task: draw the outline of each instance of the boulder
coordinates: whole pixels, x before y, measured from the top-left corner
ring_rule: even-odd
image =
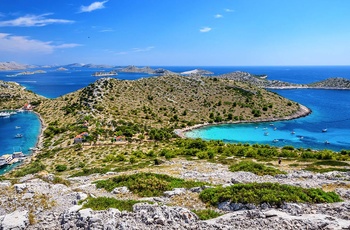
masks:
[[[187,191],[186,190],[185,188],[175,188],[171,191],[165,191],[164,194],[166,197],[171,197],[177,195],[183,194]]]
[[[114,194],[125,194],[130,193],[130,190],[125,186],[121,187],[119,187],[115,188],[112,192]]]
[[[5,215],[3,220],[1,224],[1,229],[4,230],[17,229],[19,230],[26,229],[29,224],[28,211],[24,210],[26,211],[15,211],[12,213]]]
[[[27,185],[25,184],[15,184],[14,187],[17,193],[22,193],[27,187]]]

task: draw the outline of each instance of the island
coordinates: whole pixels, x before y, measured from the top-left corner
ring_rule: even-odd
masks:
[[[111,71],[107,72],[99,71],[101,72],[96,72],[92,74],[92,76],[99,77],[114,76],[118,75],[116,71]]]
[[[214,73],[210,71],[206,70],[199,69],[195,69],[193,70],[182,72],[180,73],[183,75],[213,75]]]
[[[7,75],[5,76],[12,77],[24,75],[30,75],[39,74],[43,74],[47,72],[43,70],[36,70],[34,71],[26,71],[15,74],[9,75]]]
[[[126,67],[125,67],[118,70],[118,72],[125,73],[144,73],[149,74],[162,75],[171,74],[174,73],[170,71],[162,68],[154,69],[153,69],[149,67],[138,67],[131,65]]]
[[[0,109],[20,108],[26,103],[36,104],[34,111],[42,118],[43,130],[34,154],[16,169],[1,176],[0,189],[0,206],[0,224],[3,229],[15,228],[20,229],[80,229],[89,228],[112,229],[118,227],[128,229],[247,229],[253,227],[268,229],[287,229],[293,226],[306,229],[321,229],[327,226],[335,230],[350,227],[349,184],[350,151],[337,152],[323,150],[317,151],[287,146],[280,148],[267,145],[232,144],[219,141],[181,138],[181,131],[203,125],[283,120],[306,116],[311,110],[264,88],[275,83],[243,72],[223,76],[182,76],[176,73],[129,81],[112,78],[100,78],[80,90],[52,99],[41,97],[15,83],[1,81]],[[341,87],[348,82],[339,79],[323,82],[311,87],[330,86]]]

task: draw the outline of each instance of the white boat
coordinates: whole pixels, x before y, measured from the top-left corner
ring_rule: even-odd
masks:
[[[267,136],[270,134],[268,132],[264,132],[264,135]]]
[[[0,117],[4,117],[5,118],[10,117],[11,114],[8,112],[0,112]]]
[[[323,129],[322,128],[322,132],[327,132],[327,128]]]
[[[22,138],[23,136],[24,135],[19,133],[15,135],[15,138]]]
[[[295,134],[295,131],[292,131],[291,134]]]
[[[324,143],[326,144],[330,144],[330,142],[326,140]]]
[[[280,140],[277,139],[274,139],[273,142],[276,143]]]
[[[20,129],[22,127],[18,126],[15,126],[15,129]]]

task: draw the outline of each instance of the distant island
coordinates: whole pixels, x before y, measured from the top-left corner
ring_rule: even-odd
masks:
[[[350,89],[350,81],[349,79],[337,77],[333,78],[329,78],[325,80],[318,82],[307,84],[299,84],[286,82],[275,80],[270,80],[266,79],[267,75],[256,75],[245,72],[239,71],[234,72],[216,76],[214,77],[238,81],[244,82],[248,82],[253,85],[261,88],[270,89],[296,89],[300,88],[300,89],[304,88],[327,89]]]
[[[41,74],[46,73],[46,71],[42,70],[36,70],[34,71],[28,71],[17,73],[18,74],[7,75],[5,76],[12,77],[24,75],[28,75]]]
[[[0,71],[15,70],[19,70],[33,68],[36,66],[24,64],[20,64],[15,62],[0,62]]]
[[[171,74],[174,73],[170,71],[162,68],[154,69],[151,68],[147,66],[148,67],[138,67],[131,65],[126,67],[125,67],[118,70],[118,72],[125,73],[142,73],[153,74],[160,75]]]
[[[101,72],[96,72],[92,74],[92,76],[99,77],[111,76],[115,76],[118,75],[116,71],[103,72],[103,71]]]
[[[195,69],[193,70],[187,71],[180,73],[183,75],[210,75],[214,74],[213,72],[206,70],[199,69]]]

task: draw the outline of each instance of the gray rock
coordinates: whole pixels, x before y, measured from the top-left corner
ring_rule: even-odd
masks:
[[[4,188],[9,187],[11,186],[11,182],[9,181],[4,181],[0,182],[0,188]]]
[[[166,197],[171,197],[175,195],[180,195],[185,193],[186,191],[186,189],[184,188],[175,188],[171,191],[165,191],[164,194]]]
[[[225,211],[232,211],[232,207],[231,206],[230,201],[225,201],[218,204],[218,209]]]
[[[29,225],[28,212],[28,211],[24,210],[26,211],[15,211],[9,214],[5,215],[4,219],[3,219],[1,228],[2,230],[19,229],[17,230],[25,229]]]
[[[77,192],[76,196],[77,200],[84,200],[88,198],[88,195],[82,192]]]
[[[112,192],[114,194],[125,194],[130,193],[130,190],[125,186],[121,187],[119,187],[115,188]]]
[[[34,193],[25,193],[22,197],[22,199],[32,199],[34,197]]]
[[[203,188],[201,187],[195,187],[191,188],[188,190],[194,193],[199,193],[203,191]]]
[[[27,185],[25,184],[15,184],[14,187],[17,193],[22,193],[27,187]]]

